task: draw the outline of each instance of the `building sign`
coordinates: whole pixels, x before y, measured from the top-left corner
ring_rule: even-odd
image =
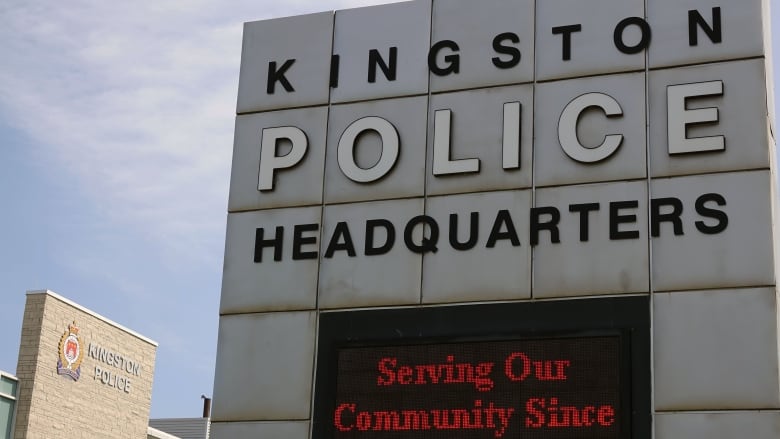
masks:
[[[88,356],[98,362],[94,370],[94,380],[99,382],[107,386],[124,392],[125,393],[130,393],[132,388],[132,382],[131,377],[141,377],[141,364],[132,358],[104,347],[96,343],[90,343],[88,347]]]
[[[252,436],[279,435],[262,421],[309,420],[312,439],[648,438],[654,435],[651,415],[693,411],[777,408],[777,316],[753,319],[751,309],[776,309],[774,147],[768,68],[768,1],[674,0],[416,0],[377,6],[246,23],[242,51],[221,296],[215,404],[216,423],[259,422]],[[732,380],[740,357],[723,351],[761,352],[765,373]],[[725,342],[745,323],[766,329],[763,342],[745,334],[739,343]],[[686,437],[686,431],[663,434],[657,437]],[[773,390],[756,399],[767,381]],[[765,301],[747,303],[749,294]]]
[[[433,302],[483,298],[478,288],[495,292],[488,299],[531,299],[533,286],[538,298],[647,292],[652,258],[659,273],[656,285],[666,290],[745,286],[761,271],[761,284],[771,284],[771,244],[751,234],[755,217],[769,228],[769,138],[763,45],[728,29],[739,25],[740,9],[704,1],[687,5],[654,1],[645,17],[644,8],[600,0],[609,13],[596,19],[525,1],[494,1],[487,5],[416,1],[329,13],[247,24],[241,72],[231,183],[221,313],[239,313],[251,309],[415,304],[421,296]],[[749,268],[729,243],[743,240],[760,254]],[[464,273],[474,259],[490,267],[478,283]],[[735,274],[714,268],[701,254],[721,254]],[[677,66],[680,51],[703,56],[700,64]],[[394,25],[365,26],[384,11],[392,11]],[[391,275],[399,284],[374,281]],[[582,269],[559,272],[558,264]]]
[[[81,375],[81,365],[85,356],[98,362],[94,368],[93,379],[97,382],[125,393],[131,393],[132,383],[131,377],[141,377],[141,363],[132,358],[104,347],[91,341],[85,349],[84,342],[79,334],[79,330],[74,321],[61,337],[58,350],[59,356],[57,367],[58,374],[68,376],[77,382]]]

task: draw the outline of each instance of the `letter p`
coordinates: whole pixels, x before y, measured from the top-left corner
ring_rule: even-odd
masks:
[[[284,169],[293,167],[301,161],[304,157],[308,147],[308,141],[305,133],[299,128],[290,126],[282,127],[267,128],[263,129],[261,137],[260,163],[259,167],[258,186],[258,191],[268,191],[273,190],[274,182],[274,174],[277,169]],[[281,139],[287,139],[293,145],[287,154],[281,156],[277,156],[277,147]]]

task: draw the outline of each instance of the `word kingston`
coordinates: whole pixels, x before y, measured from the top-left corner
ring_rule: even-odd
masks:
[[[578,229],[576,233],[580,242],[588,242],[590,238],[590,214],[604,209],[608,211],[609,240],[640,239],[640,232],[637,227],[639,203],[638,199],[605,203],[568,204],[568,213],[554,206],[535,207],[530,209],[528,218],[530,234],[527,238],[531,246],[538,246],[543,233],[547,235],[551,244],[561,243],[561,235],[565,237],[571,234],[569,230],[561,230],[560,223],[563,214],[578,215]],[[436,253],[442,240],[442,225],[432,216],[420,215],[409,219],[402,228],[404,245],[413,253]],[[684,203],[678,197],[651,198],[649,209],[650,236],[658,238],[663,230],[670,231],[677,236],[685,234],[686,225],[683,220]],[[727,204],[724,197],[717,193],[706,193],[696,199],[693,207],[699,218],[686,226],[707,235],[719,234],[727,228],[729,218],[726,212],[720,208]],[[446,224],[447,244],[456,250],[465,251],[474,248],[480,241],[479,230],[480,212],[471,212],[466,219],[457,213],[450,214]],[[392,250],[396,241],[396,225],[386,219],[367,219],[364,225],[364,236],[363,255],[368,256],[384,255]],[[319,255],[318,246],[319,223],[293,225],[291,250],[293,260],[317,259]],[[492,226],[483,246],[493,248],[501,241],[507,241],[514,247],[521,246],[521,238],[517,231],[516,222],[509,210],[497,210],[495,217],[491,218]],[[264,227],[255,228],[254,263],[263,263],[266,249],[272,249],[274,262],[283,260],[285,244],[285,226],[276,226],[272,237],[268,237]],[[327,238],[322,257],[332,258],[340,251],[350,257],[357,257],[357,249],[350,224],[341,220]],[[459,223],[468,221],[468,233],[460,234]],[[422,237],[415,237],[415,231],[423,227]]]

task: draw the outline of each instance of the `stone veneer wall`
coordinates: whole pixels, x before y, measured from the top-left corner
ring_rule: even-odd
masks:
[[[82,438],[118,439],[145,438],[148,424],[157,343],[130,331],[49,291],[28,292],[24,314],[17,372],[20,387],[14,439]],[[62,335],[74,321],[79,329],[84,356],[81,365],[81,376],[77,381],[57,373],[58,347]],[[89,357],[88,348],[90,341],[140,363],[139,377]],[[94,377],[96,367],[130,378],[131,385],[129,393],[103,383]]]

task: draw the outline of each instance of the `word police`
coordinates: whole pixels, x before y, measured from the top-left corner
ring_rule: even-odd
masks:
[[[107,366],[96,365],[93,379],[109,387],[115,388],[130,394],[132,382],[129,377],[139,377],[141,374],[141,364],[133,359],[94,343],[90,343],[88,347],[88,356],[105,364]]]

